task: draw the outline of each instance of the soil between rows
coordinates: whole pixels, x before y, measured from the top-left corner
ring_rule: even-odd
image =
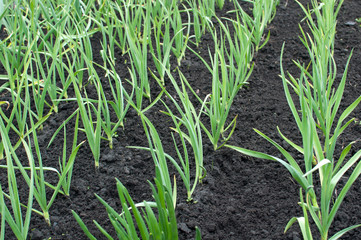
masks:
[[[285,235],[283,231],[289,219],[294,216],[301,216],[301,209],[297,204],[299,187],[284,168],[276,163],[246,157],[226,148],[214,151],[208,139],[204,138],[204,163],[207,170],[207,176],[202,184],[197,187],[194,196],[197,203],[189,203],[185,201],[186,195],[182,182],[178,179],[178,202],[176,210],[179,227],[180,239],[192,239],[195,234],[195,226],[201,227],[202,239],[302,239],[299,229],[295,224]],[[94,192],[120,211],[119,201],[115,185],[115,178],[119,179],[128,189],[135,201],[151,200],[150,190],[147,180],[152,180],[154,176],[154,164],[149,152],[127,148],[127,146],[147,146],[147,142],[140,119],[134,111],[130,110],[127,116],[124,129],[119,129],[112,151],[104,141],[101,148],[100,171],[95,171],[90,149],[86,143],[80,149],[75,163],[70,198],[59,196],[50,210],[52,226],[48,227],[43,219],[34,214],[32,218],[30,239],[87,239],[71,214],[71,210],[76,211],[83,219],[92,233],[99,239],[105,239],[91,221],[95,220],[110,232],[114,233],[104,208],[95,197]],[[271,32],[271,38],[265,47],[258,52],[254,59],[255,67],[249,82],[249,86],[240,91],[233,104],[230,115],[230,120],[237,115],[237,126],[229,144],[260,151],[276,156],[280,156],[277,150],[253,131],[253,127],[258,129],[278,142],[288,150],[291,150],[279,137],[276,127],[297,143],[301,140],[284,96],[280,74],[279,59],[283,42],[285,41],[284,68],[297,76],[298,72],[291,60],[308,61],[307,53],[298,38],[300,34],[298,24],[305,15],[294,0],[281,0],[276,16],[268,28]],[[357,0],[345,0],[339,16],[336,39],[335,56],[341,74],[351,50],[354,48],[353,56],[350,64],[347,84],[341,108],[345,108],[361,94],[361,28],[358,24],[349,25],[360,17],[361,2]],[[50,147],[45,148],[54,131],[76,109],[75,102],[61,103],[58,115],[54,113],[44,125],[44,130],[38,133],[42,147],[44,165],[56,167],[64,139],[60,135]],[[358,179],[344,201],[335,219],[331,234],[350,225],[361,223],[361,183]],[[204,64],[189,51],[180,69],[194,89],[203,97],[210,92],[211,78]],[[147,112],[148,118],[152,121],[162,138],[166,153],[175,154],[169,128],[173,125],[171,119],[158,111],[163,108],[159,103]],[[361,126],[353,123],[340,140],[339,148],[361,137]],[[205,57],[213,46],[213,40],[207,33],[197,51]],[[125,79],[128,65],[124,64],[125,57],[118,57],[118,73]],[[98,37],[94,36],[92,40],[94,56],[99,56],[98,62],[102,61],[99,54],[100,46]],[[361,239],[361,229],[346,234],[342,239]],[[225,10],[217,12],[218,16],[227,16],[226,12],[233,7],[227,0]],[[357,107],[352,117],[360,118],[360,107]],[[351,155],[361,148],[361,144],[355,143]],[[8,230],[6,239],[15,239]],[[80,135],[80,140],[85,139],[85,135]],[[309,1],[302,0],[303,5]],[[71,139],[71,132],[67,138]]]

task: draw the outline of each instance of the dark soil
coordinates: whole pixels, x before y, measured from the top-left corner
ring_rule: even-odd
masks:
[[[247,157],[226,148],[214,151],[208,139],[204,138],[204,162],[208,177],[196,189],[194,196],[195,203],[186,203],[186,193],[181,181],[178,181],[178,202],[176,210],[179,227],[180,239],[193,239],[196,225],[201,229],[203,239],[302,239],[299,228],[296,223],[287,233],[283,233],[284,228],[291,217],[303,215],[298,203],[299,186],[285,169],[277,163]],[[120,211],[120,207],[114,178],[119,179],[128,189],[135,201],[150,200],[150,189],[147,180],[154,179],[154,164],[149,152],[127,148],[127,146],[148,146],[141,121],[135,111],[130,110],[127,116],[124,129],[119,129],[112,151],[107,145],[107,141],[102,142],[100,165],[99,171],[95,171],[93,158],[89,147],[86,143],[80,149],[75,163],[70,198],[59,195],[50,210],[51,224],[50,228],[41,217],[33,213],[30,234],[30,239],[87,239],[71,214],[71,210],[76,211],[82,218],[92,233],[99,239],[105,239],[91,221],[95,220],[110,232],[114,233],[105,209],[95,197],[94,192]],[[296,2],[292,0],[281,0],[276,16],[268,28],[271,32],[271,37],[266,46],[257,53],[254,61],[255,67],[248,86],[240,91],[233,104],[229,120],[238,115],[237,126],[229,144],[259,151],[280,157],[279,152],[252,130],[258,129],[278,142],[288,150],[291,150],[278,134],[277,125],[286,136],[299,143],[301,139],[284,96],[280,73],[279,61],[282,44],[286,42],[283,62],[284,68],[297,76],[298,72],[291,60],[299,60],[307,63],[307,53],[299,39],[300,31],[298,25],[305,15]],[[361,26],[348,24],[361,16],[361,2],[357,0],[345,0],[339,16],[336,39],[335,56],[341,74],[351,50],[354,48],[353,56],[350,64],[347,83],[341,108],[344,109],[361,94]],[[54,113],[44,125],[44,129],[39,134],[45,166],[58,167],[58,158],[61,154],[63,139],[60,135],[48,149],[46,146],[55,130],[76,109],[75,102],[61,103],[58,115]],[[361,183],[358,179],[345,199],[334,221],[330,236],[337,231],[351,225],[361,223]],[[189,51],[181,69],[193,88],[203,97],[210,92],[211,77],[203,63]],[[158,111],[163,108],[159,103],[147,112],[148,118],[154,123],[163,141],[165,152],[175,155],[169,129],[172,125],[171,119]],[[361,126],[353,123],[340,139],[339,149],[361,136]],[[208,57],[208,49],[213,47],[213,39],[206,33],[198,50],[204,57]],[[118,57],[118,68],[120,76],[126,79],[127,67],[124,63],[125,57]],[[99,35],[92,38],[94,56],[100,57]],[[346,234],[342,239],[361,239],[361,229]],[[225,9],[218,12],[218,16],[227,16],[227,11],[233,7],[227,0]],[[352,117],[360,118],[360,108],[357,108]],[[361,144],[356,143],[351,154],[361,148]],[[9,229],[6,239],[14,239]],[[154,97],[158,94],[158,88],[154,86]],[[79,135],[80,140],[84,140],[86,135]],[[66,128],[71,132],[71,125]],[[302,0],[303,5],[309,1]],[[318,238],[316,230],[313,234]],[[102,62],[101,58],[94,61]],[[295,154],[297,159],[302,159]]]

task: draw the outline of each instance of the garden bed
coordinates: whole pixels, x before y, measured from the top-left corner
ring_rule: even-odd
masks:
[[[302,216],[302,209],[298,206],[299,196],[299,186],[291,177],[287,170],[275,162],[250,158],[224,147],[214,151],[213,146],[204,134],[204,166],[207,171],[207,177],[196,188],[192,202],[186,202],[187,194],[179,178],[178,181],[178,199],[176,210],[180,239],[192,239],[195,235],[195,226],[199,227],[202,233],[202,239],[302,239],[299,227],[295,225],[285,235],[283,231],[291,216]],[[51,226],[47,225],[42,217],[33,213],[30,226],[30,239],[87,239],[71,213],[71,209],[79,214],[91,232],[99,239],[104,239],[92,221],[96,220],[111,233],[114,233],[103,205],[94,197],[95,192],[112,206],[121,212],[115,178],[119,179],[126,187],[135,201],[151,200],[151,193],[147,180],[154,179],[154,164],[149,152],[126,147],[128,146],[149,146],[140,118],[135,110],[130,109],[126,117],[124,128],[118,130],[113,149],[109,149],[106,141],[101,142],[100,169],[95,171],[92,153],[88,145],[84,144],[80,149],[75,161],[71,189],[69,199],[59,194],[50,211]],[[308,54],[299,39],[300,33],[298,24],[304,17],[304,12],[294,0],[281,0],[275,17],[267,29],[271,32],[270,40],[254,57],[254,69],[247,86],[241,89],[233,103],[229,119],[237,116],[237,125],[229,144],[263,152],[280,157],[279,151],[252,130],[256,128],[271,137],[287,149],[287,145],[278,134],[277,126],[296,143],[302,141],[285,98],[280,72],[280,58],[282,45],[285,41],[284,59],[284,68],[297,76],[298,72],[292,60],[308,61]],[[360,16],[361,4],[359,0],[346,0],[341,9],[338,20],[335,50],[335,58],[341,75],[352,48],[354,49],[341,108],[343,109],[352,103],[361,93],[361,26],[352,23]],[[63,103],[59,104],[59,113],[52,114],[38,133],[44,165],[57,167],[63,140],[60,134],[49,148],[46,147],[54,132],[59,126],[77,107],[75,102]],[[188,50],[180,68],[194,90],[203,98],[211,92],[211,75],[202,62]],[[361,183],[358,179],[345,199],[336,217],[330,234],[351,225],[361,223]],[[159,111],[165,109],[162,104],[158,103],[147,111],[146,115],[155,126],[163,142],[165,152],[174,156],[175,152],[169,129],[173,123],[169,117]],[[338,150],[352,141],[361,139],[361,125],[352,123],[340,140]],[[199,47],[191,46],[204,57],[208,57],[208,50],[214,46],[212,36],[207,32],[203,37]],[[116,59],[120,78],[128,78],[129,59],[119,54]],[[99,53],[101,47],[99,40],[102,34],[97,34],[91,38],[95,61],[103,62]],[[342,239],[361,239],[361,229],[356,229],[345,235]],[[227,12],[234,6],[227,0],[224,9],[217,12],[218,17],[227,16]],[[360,107],[359,106],[351,116],[361,120]],[[158,89],[152,93],[155,99],[159,90],[156,83],[151,83],[152,89]],[[361,148],[361,143],[355,143],[351,155]],[[79,140],[85,140],[85,134],[79,134]],[[5,239],[14,239],[9,234]],[[303,5],[309,1],[302,0]],[[174,168],[169,171],[175,174]],[[172,87],[168,83],[167,90]]]

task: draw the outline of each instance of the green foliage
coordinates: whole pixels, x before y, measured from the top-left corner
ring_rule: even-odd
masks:
[[[244,26],[240,21],[228,20],[232,23],[232,30],[228,26],[217,19],[221,27],[220,32],[220,39],[218,39],[216,31],[211,30],[215,45],[215,52],[213,55],[209,52],[211,63],[211,67],[199,54],[192,50],[203,62],[212,74],[212,93],[208,95],[209,101],[205,100],[204,111],[210,121],[211,127],[209,131],[202,122],[201,124],[202,128],[206,133],[213,145],[215,150],[220,148],[229,140],[232,135],[236,125],[236,120],[237,116],[227,125],[228,115],[233,101],[241,87],[245,86],[253,70],[253,64],[251,64],[253,57],[253,45],[251,39],[252,33],[245,24]],[[232,37],[229,33],[234,29],[234,34]],[[240,16],[236,15],[238,20]],[[203,103],[201,99],[198,100]],[[230,130],[228,134],[226,132]]]
[[[109,218],[116,232],[119,239],[127,239],[131,240],[140,239],[144,240],[151,239],[167,240],[171,239],[178,240],[178,233],[176,217],[171,195],[157,179],[155,179],[155,186],[149,182],[154,200],[153,202],[145,201],[139,204],[135,204],[129,193],[122,183],[117,179],[117,188],[122,208],[122,214],[117,213],[106,201],[96,194],[96,196],[100,202],[104,205],[108,213]],[[90,239],[96,239],[89,231],[79,216],[75,211],[71,211],[82,229]],[[102,233],[107,239],[113,239],[113,237],[98,223],[94,221],[95,224]],[[201,240],[200,232],[197,228],[196,235],[196,239]]]
[[[0,93],[11,93],[11,102],[0,100],[0,105],[12,106],[10,114],[0,109],[0,125],[1,129],[0,156],[5,162],[0,167],[7,170],[8,186],[0,184],[0,202],[1,226],[0,239],[4,238],[7,223],[18,239],[27,239],[32,212],[41,215],[50,224],[50,209],[58,194],[70,195],[73,168],[78,151],[85,141],[78,142],[78,131],[84,132],[93,156],[97,170],[101,155],[101,140],[107,140],[111,149],[119,127],[124,127],[125,118],[129,108],[134,107],[141,118],[149,144],[148,150],[152,155],[155,164],[156,186],[151,185],[155,201],[135,204],[124,186],[118,181],[117,186],[124,213],[118,216],[101,197],[96,196],[106,207],[113,225],[118,233],[118,238],[178,239],[174,210],[177,196],[176,182],[172,183],[167,164],[169,160],[176,169],[186,188],[189,202],[196,187],[206,174],[203,164],[202,128],[211,139],[216,149],[225,144],[232,134],[237,123],[234,118],[228,126],[225,125],[233,98],[252,72],[253,48],[251,44],[253,26],[241,23],[240,14],[237,14],[237,20],[231,21],[237,36],[231,36],[227,25],[219,21],[223,32],[219,42],[216,38],[217,52],[210,56],[213,61],[209,67],[213,76],[213,96],[201,101],[200,110],[193,105],[187,91],[195,92],[180,71],[179,78],[172,75],[171,60],[175,58],[179,66],[186,55],[190,43],[199,44],[205,31],[209,31],[216,37],[212,21],[215,16],[215,7],[223,8],[225,0],[149,1],[144,0],[110,1],[83,0],[47,1],[0,1],[0,25],[8,36],[0,41],[0,62],[4,69],[0,77],[3,83],[0,87]],[[63,102],[76,104],[76,108],[57,129],[50,140],[48,147],[53,147],[52,143],[62,129],[64,133],[63,147],[59,159],[59,166],[51,167],[43,165],[39,131],[45,128],[43,123],[51,116],[56,116]],[[164,153],[161,141],[155,128],[146,116],[145,112],[159,101],[165,95],[177,109],[175,113],[171,112],[172,107],[165,105],[165,112],[174,122],[172,135],[177,155],[176,159]],[[121,80],[117,63],[121,56],[130,60],[129,79]],[[20,202],[16,175],[24,179],[29,192],[26,204]],[[92,45],[95,41],[94,34],[100,37],[102,62],[94,62]],[[149,74],[160,84],[161,92],[152,103]],[[204,112],[211,118],[212,130],[207,130],[199,119]],[[45,176],[49,170],[58,176],[58,181],[50,185]],[[69,122],[75,118],[73,141],[69,145]],[[15,152],[21,147],[25,149],[27,159],[19,159]],[[175,98],[166,89],[167,79],[176,92]],[[106,238],[113,239],[96,221],[96,225]],[[157,71],[148,68],[148,63],[152,58]],[[188,155],[189,147],[193,150],[194,164],[190,163],[192,158]],[[87,229],[75,212],[74,214],[83,229]],[[201,239],[200,229],[196,229],[196,240]],[[93,90],[96,94],[95,100],[88,97]],[[9,132],[16,135],[16,139],[9,139]],[[33,208],[34,199],[40,209]],[[90,232],[85,232],[89,238],[94,239]],[[149,105],[144,104],[144,99],[149,99]],[[105,86],[109,86],[110,92],[105,92]],[[222,82],[218,74],[225,78]],[[179,139],[182,145],[177,145]]]
[[[314,108],[315,104],[308,79],[309,74],[305,73],[305,68],[300,68],[301,74],[296,87],[286,79],[282,64],[282,54],[281,56],[281,71],[284,89],[287,100],[303,140],[303,147],[299,146],[292,142],[280,132],[281,137],[304,156],[304,161],[305,171],[302,171],[300,166],[290,153],[268,137],[257,130],[255,131],[276,147],[283,155],[286,159],[286,161],[270,155],[241,148],[227,145],[229,147],[244,154],[254,157],[276,161],[285,166],[292,176],[301,186],[300,194],[301,202],[300,204],[304,213],[304,217],[296,218],[292,218],[287,225],[285,230],[287,230],[296,220],[299,224],[305,239],[312,239],[312,236],[308,219],[308,214],[310,214],[318,229],[322,240],[331,239],[336,239],[348,231],[360,226],[361,224],[352,226],[337,233],[332,237],[328,238],[328,231],[341,204],[352,185],[361,173],[361,149],[357,152],[346,161],[346,157],[350,150],[352,143],[345,147],[337,161],[334,154],[334,147],[339,137],[345,129],[354,119],[349,120],[345,123],[343,123],[361,101],[361,96],[354,101],[348,108],[341,112],[336,124],[333,129],[332,138],[331,134],[325,135],[319,133],[318,128],[318,119],[312,116],[316,116]],[[341,82],[337,89],[329,100],[333,107],[329,107],[325,118],[327,123],[332,124],[342,98],[344,85],[346,80],[348,62]],[[299,96],[300,110],[296,109],[294,102],[290,93],[288,85],[291,85]],[[319,180],[321,184],[321,192],[319,196],[314,188],[314,172],[318,172]],[[346,178],[347,182],[343,186],[341,192],[334,198],[334,191],[341,178]],[[351,172],[348,178],[345,174],[349,171]]]
[[[0,238],[4,240],[5,230],[5,223],[6,221],[17,238],[23,240],[27,239],[28,232],[30,224],[33,203],[34,193],[34,177],[35,167],[33,161],[29,161],[30,169],[30,178],[28,179],[29,191],[26,208],[25,219],[23,219],[21,207],[22,207],[20,200],[19,192],[15,172],[16,166],[15,162],[15,166],[13,161],[18,162],[18,157],[13,149],[9,138],[7,134],[8,132],[1,117],[0,120],[0,130],[1,137],[6,159],[7,174],[8,180],[8,188],[6,191],[0,184],[0,189],[1,223],[1,229]],[[10,198],[11,205],[10,210],[5,203],[4,197]],[[29,146],[25,140],[23,143],[28,155],[29,151]],[[7,191],[10,194],[6,194]]]
[[[150,151],[154,162],[156,174],[156,178],[160,180],[166,190],[171,194],[173,203],[174,203],[174,209],[176,204],[177,198],[176,183],[174,179],[174,187],[172,186],[170,174],[168,170],[167,159],[167,155],[164,151],[162,143],[158,134],[154,126],[146,116],[140,111],[140,114],[145,132],[148,140],[149,148],[139,147],[129,147],[132,148],[136,148]]]
[[[301,62],[295,62],[301,73],[298,79],[289,74],[287,80],[282,63],[284,45],[281,56],[281,75],[286,98],[302,138],[302,146],[297,145],[278,130],[283,140],[304,156],[304,172],[301,166],[291,154],[267,136],[257,130],[256,132],[276,147],[282,154],[286,161],[270,155],[233,146],[227,146],[242,153],[250,156],[279,162],[289,171],[292,176],[300,185],[300,205],[303,212],[303,217],[292,217],[286,226],[285,232],[296,222],[298,222],[304,239],[313,240],[309,218],[311,217],[318,230],[322,240],[331,239],[338,239],[350,230],[361,226],[361,224],[354,225],[338,232],[331,237],[328,236],[329,230],[337,212],[346,195],[361,173],[361,149],[353,155],[348,157],[353,141],[343,149],[339,157],[335,157],[335,148],[340,136],[354,119],[347,119],[361,101],[361,95],[343,111],[339,110],[346,82],[348,68],[352,53],[348,60],[343,75],[336,89],[333,85],[336,79],[336,64],[333,58],[333,54],[336,26],[336,18],[343,1],[325,0],[320,2],[312,1],[313,10],[308,10],[299,3],[305,13],[312,35],[307,35],[301,28],[302,36],[301,40],[308,51],[311,61],[306,67]],[[298,96],[300,109],[297,109],[289,89],[291,87]],[[315,190],[315,177],[320,184],[320,191]],[[346,183],[339,187],[341,178],[347,179]],[[342,190],[335,196],[336,186]],[[316,16],[317,23],[312,16]]]
[[[216,0],[216,1],[218,8],[222,10],[225,2],[225,0]]]
[[[361,23],[361,18],[356,19],[357,22],[360,23]],[[360,26],[361,26],[361,25],[360,24]]]
[[[253,4],[253,10],[252,8],[253,17],[247,14],[240,6],[238,2],[235,2],[237,9],[241,12],[242,16],[242,20],[249,28],[253,30],[253,35],[252,40],[255,45],[257,51],[264,47],[268,41],[270,37],[270,32],[268,32],[267,36],[264,36],[264,32],[267,26],[273,19],[276,13],[276,7],[279,3],[279,0],[245,0]]]
[[[181,173],[182,178],[187,190],[187,197],[188,201],[192,201],[192,195],[195,190],[197,183],[202,181],[202,180],[206,175],[206,171],[203,165],[203,144],[200,117],[205,105],[204,101],[198,114],[196,109],[190,100],[186,87],[193,92],[194,92],[191,88],[184,75],[179,70],[180,87],[170,72],[167,72],[173,86],[177,93],[177,97],[180,101],[180,105],[178,102],[172,95],[163,88],[166,95],[172,102],[175,106],[179,115],[174,114],[169,107],[165,104],[166,109],[163,113],[171,117],[175,126],[170,128],[179,135],[182,144],[184,155],[184,160],[174,140],[174,142],[178,157],[181,163],[183,170],[173,160],[171,160],[176,167],[179,173]],[[186,148],[186,141],[191,146],[194,154],[195,172],[195,176],[193,182],[193,186],[191,186],[191,175],[188,154]]]

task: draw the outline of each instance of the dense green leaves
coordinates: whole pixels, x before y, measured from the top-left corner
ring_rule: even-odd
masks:
[[[361,100],[360,96],[342,112],[339,108],[344,91],[351,54],[337,88],[333,87],[337,79],[336,64],[333,58],[333,51],[336,26],[336,17],[343,1],[324,0],[320,3],[312,0],[313,10],[308,10],[300,4],[306,15],[312,35],[308,35],[301,29],[303,36],[301,40],[309,53],[311,61],[306,68],[301,62],[295,62],[300,71],[300,76],[296,78],[289,74],[287,79],[282,64],[284,45],[281,56],[281,75],[286,98],[302,139],[302,146],[295,144],[278,130],[282,138],[303,156],[304,171],[290,153],[264,134],[256,130],[261,136],[278,148],[287,161],[265,154],[233,146],[229,147],[249,156],[277,161],[287,168],[291,175],[300,185],[300,205],[303,211],[303,217],[293,217],[286,226],[285,231],[289,229],[293,223],[298,222],[304,239],[313,239],[309,221],[309,215],[318,229],[322,240],[331,239],[337,239],[347,232],[361,225],[355,225],[340,231],[329,239],[328,232],[339,208],[351,186],[361,174],[361,149],[349,158],[348,154],[353,143],[351,143],[343,149],[339,157],[335,156],[335,147],[341,134],[354,119],[347,119]],[[297,109],[290,88],[298,95],[299,104]],[[316,192],[314,186],[316,176],[320,185],[320,191]],[[340,178],[346,178],[347,182],[342,186],[338,186]],[[335,197],[336,185],[342,189]],[[317,17],[314,21],[313,13]]]
[[[177,225],[173,201],[171,195],[162,184],[162,183],[155,178],[155,186],[149,182],[154,200],[153,202],[144,201],[140,204],[135,204],[128,191],[121,182],[117,179],[117,188],[122,208],[122,213],[118,213],[105,201],[101,197],[97,195],[96,196],[100,202],[104,205],[109,215],[109,217],[117,233],[119,239],[128,239],[132,240],[137,239],[144,239],[142,240],[153,239],[165,240],[172,239],[178,239],[178,234]],[[89,231],[79,216],[73,210],[72,212],[76,219],[87,236],[91,239],[96,239]],[[105,236],[109,239],[113,239],[96,221],[96,225],[103,234]],[[197,233],[198,239],[200,239],[200,234],[198,230]],[[155,213],[153,209],[157,210]]]
[[[114,1],[76,0],[54,1],[0,1],[0,24],[8,36],[0,41],[0,62],[4,69],[0,76],[3,84],[0,88],[0,93],[10,92],[12,102],[0,100],[0,104],[12,107],[9,115],[0,109],[1,123],[0,159],[7,161],[1,167],[7,170],[8,184],[0,184],[1,240],[5,235],[5,224],[9,225],[18,239],[26,239],[32,212],[41,215],[50,224],[50,209],[59,193],[70,197],[72,174],[78,151],[85,141],[77,141],[83,132],[94,158],[95,168],[99,169],[102,150],[100,145],[104,139],[112,149],[120,127],[124,127],[128,110],[134,107],[142,121],[149,147],[142,147],[150,152],[154,160],[156,181],[155,186],[151,185],[155,201],[135,204],[122,184],[118,181],[117,186],[123,210],[121,216],[97,195],[98,200],[103,203],[109,213],[110,221],[121,239],[131,238],[178,239],[175,211],[177,196],[177,185],[168,171],[168,161],[175,167],[187,190],[187,198],[190,202],[197,185],[207,175],[203,163],[203,134],[207,135],[216,149],[227,143],[236,127],[236,117],[228,123],[228,115],[234,98],[241,87],[245,84],[253,69],[252,59],[257,38],[262,37],[266,25],[272,19],[277,1],[254,1],[253,16],[243,20],[240,5],[235,1],[237,18],[213,21],[216,16],[216,7],[222,10],[225,0],[152,1],[140,0]],[[208,68],[211,72],[212,92],[204,99],[199,99],[200,107],[192,101],[188,91],[195,93],[183,74],[171,64],[174,59],[180,66],[186,55],[192,52],[198,54],[199,49],[192,50],[190,46],[198,47],[205,31],[210,31],[215,40],[216,52],[210,56],[212,62]],[[55,132],[47,146],[54,147],[51,143],[63,133],[64,140],[58,166],[47,167],[42,160],[41,143],[38,136],[44,128],[47,119],[56,115],[62,103],[72,103],[76,106]],[[147,111],[158,103],[164,103],[165,114],[173,120],[171,126],[176,156],[172,157],[163,151],[162,143],[156,129],[147,117]],[[27,205],[20,203],[16,173],[26,181],[29,193]],[[121,57],[130,61],[130,67],[122,74],[118,64]],[[46,180],[48,170],[58,175],[58,181],[51,184]],[[95,239],[74,211],[74,216],[90,239]],[[27,159],[18,159],[16,152],[21,147],[25,150]],[[107,239],[113,239],[99,223],[94,223]],[[211,128],[207,129],[200,118],[208,115]],[[220,26],[221,37],[217,37],[214,25],[217,21]],[[100,53],[92,52],[94,43],[102,46]],[[15,143],[10,145],[9,131],[16,135]],[[70,130],[74,130],[73,141],[69,144]],[[100,54],[102,62],[95,62],[94,56]],[[201,238],[200,230],[196,229],[196,240]],[[34,199],[41,210],[33,209]],[[158,84],[161,93],[154,92],[159,88],[150,87]],[[151,59],[156,69],[149,69]],[[340,126],[341,133],[348,124]],[[69,125],[73,119],[76,125]],[[127,75],[123,80],[120,74]],[[175,90],[175,96],[169,89]],[[166,105],[164,99],[170,100]],[[235,36],[229,33],[234,30]],[[137,210],[142,205],[142,211]]]

